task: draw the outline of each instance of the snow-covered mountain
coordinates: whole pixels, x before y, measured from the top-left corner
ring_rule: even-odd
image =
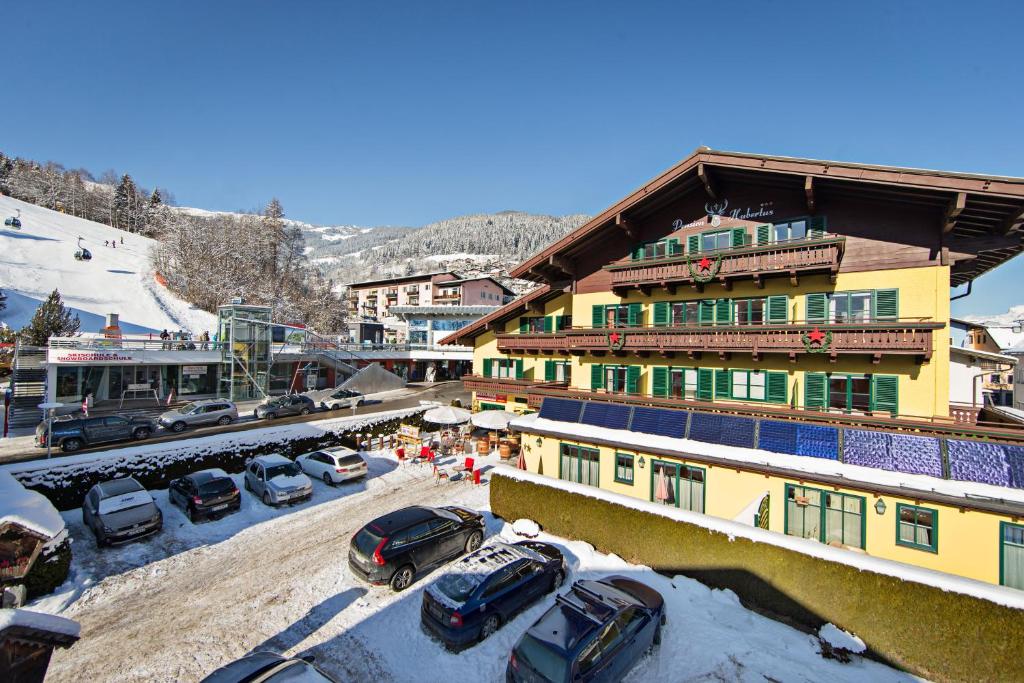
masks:
[[[173,295],[155,281],[149,259],[149,250],[156,242],[151,239],[0,195],[0,214],[5,218],[20,213],[22,229],[0,229],[0,288],[7,296],[7,308],[0,312],[0,320],[16,330],[29,321],[40,303],[56,288],[67,306],[79,314],[82,332],[97,331],[104,326],[106,313],[119,313],[121,327],[128,335],[182,329],[198,332],[214,329],[215,316],[192,306]],[[88,262],[76,261],[74,257],[79,236],[94,257]],[[116,247],[104,246],[105,241],[116,242]]]
[[[1011,307],[1006,313],[995,315],[967,315],[962,318],[967,321],[985,325],[994,340],[1004,350],[1024,343],[1024,332],[1014,332],[1012,328],[1024,320],[1024,305],[1017,305]]]

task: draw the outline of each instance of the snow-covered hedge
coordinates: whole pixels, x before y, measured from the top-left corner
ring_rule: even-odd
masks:
[[[45,547],[23,580],[30,600],[51,593],[67,579],[72,558],[71,542],[66,536],[62,542],[53,547]]]
[[[321,448],[340,446],[356,447],[356,434],[384,435],[394,433],[400,423],[418,424],[424,408],[419,408],[390,411],[355,417],[296,423],[164,443],[154,443],[110,451],[9,465],[7,469],[21,484],[44,495],[61,511],[80,507],[87,492],[96,483],[118,477],[133,476],[148,488],[166,488],[169,481],[196,470],[218,467],[229,472],[241,472],[247,458],[277,452],[290,458]]]
[[[732,589],[744,602],[816,630],[829,622],[858,635],[869,649],[869,654],[935,681],[1024,680],[1024,665],[1019,654],[1024,650],[1024,595],[1013,590],[903,565],[683,510],[659,508],[655,505],[591,487],[500,467],[490,477],[490,505],[493,513],[507,520],[534,519],[548,533],[589,542],[599,550],[668,574],[685,574],[713,587]]]

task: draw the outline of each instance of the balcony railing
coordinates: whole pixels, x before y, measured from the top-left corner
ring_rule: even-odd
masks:
[[[536,389],[542,388],[567,389],[567,382],[560,382],[554,381],[550,382],[523,378],[511,378],[485,377],[477,375],[467,375],[462,378],[464,388],[468,391],[482,392],[496,394],[527,394]]]
[[[580,328],[551,333],[497,334],[498,350],[503,353],[581,355],[585,353],[596,355],[637,353],[643,355],[652,353],[669,354],[680,352],[695,354],[706,352],[719,353],[750,353],[755,358],[764,353],[787,354],[793,359],[800,354],[822,354],[832,358],[841,355],[871,355],[876,362],[884,355],[912,355],[928,361],[933,353],[933,331],[944,328],[944,323],[917,321],[888,321],[884,322],[830,324],[814,323],[776,325],[748,325],[664,327]]]
[[[700,287],[709,282],[729,283],[732,279],[753,278],[760,288],[764,277],[788,276],[796,285],[799,274],[828,273],[834,277],[838,271],[845,245],[845,238],[840,236],[828,236],[820,238],[794,240],[762,245],[750,245],[686,255],[676,255],[650,259],[622,261],[604,266],[611,273],[611,289],[620,291],[632,288],[662,287],[671,288],[680,283]],[[700,262],[705,256],[707,260],[702,268]]]

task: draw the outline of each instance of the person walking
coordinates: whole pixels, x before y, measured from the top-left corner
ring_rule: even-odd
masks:
[[[162,348],[166,351],[169,347],[170,334],[166,328],[159,335],[162,342]]]
[[[209,349],[210,336],[208,331],[204,331],[201,337],[202,345],[201,347],[204,351]]]

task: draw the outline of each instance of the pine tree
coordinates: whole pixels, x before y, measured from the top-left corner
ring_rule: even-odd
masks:
[[[35,346],[46,346],[48,339],[55,336],[73,336],[80,328],[80,319],[63,305],[59,292],[56,288],[37,309],[30,322],[20,331],[20,337],[24,343]]]
[[[7,295],[0,289],[0,312],[6,309],[6,303]]]
[[[135,184],[130,175],[124,174],[114,192],[111,210],[112,226],[131,232],[135,231],[137,218],[138,192]]]
[[[11,195],[11,190],[10,185],[11,175],[14,169],[14,161],[0,152],[0,195]]]

